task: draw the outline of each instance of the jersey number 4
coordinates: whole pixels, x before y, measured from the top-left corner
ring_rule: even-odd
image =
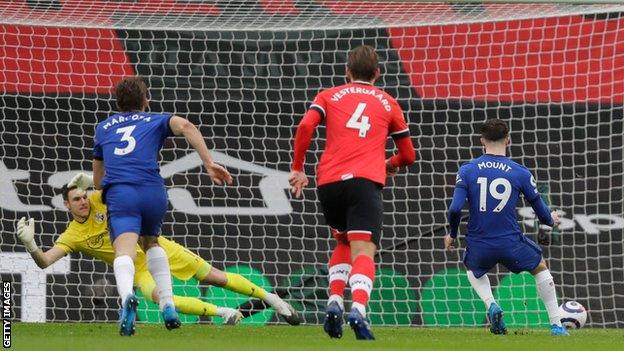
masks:
[[[136,140],[131,134],[136,126],[132,125],[133,126],[122,127],[124,128],[118,128],[116,131],[117,134],[123,134],[120,141],[124,141],[128,143],[125,148],[114,148],[114,154],[121,156],[126,155],[130,153],[135,149],[136,145]]]
[[[507,179],[503,178],[497,178],[492,181],[488,186],[488,179],[485,177],[480,177],[476,180],[480,187],[480,195],[479,208],[481,212],[487,211],[487,197],[488,189],[490,195],[495,199],[501,201],[493,210],[493,212],[500,212],[504,208],[508,201],[510,197],[512,188],[511,183]],[[499,185],[503,187],[503,191],[499,193],[498,189]]]
[[[369,117],[362,115],[367,105],[366,103],[359,103],[356,109],[348,121],[345,127],[349,128],[359,130],[359,137],[362,138],[366,137],[367,132],[370,130],[371,126],[369,123]]]

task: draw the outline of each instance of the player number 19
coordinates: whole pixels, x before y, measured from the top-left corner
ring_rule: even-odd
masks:
[[[348,121],[346,125],[347,128],[355,129],[359,130],[359,137],[362,138],[366,137],[367,132],[370,130],[371,126],[368,122],[370,117],[362,115],[367,105],[366,103],[359,103],[356,109]]]
[[[500,212],[504,208],[508,201],[510,197],[512,188],[511,183],[507,179],[503,178],[495,178],[489,185],[489,192],[492,197],[497,200],[500,200],[500,202],[493,210],[493,212]],[[479,208],[481,212],[485,212],[487,209],[487,205],[488,179],[485,177],[480,177],[476,180],[480,187],[480,195]],[[503,191],[499,193],[498,188],[499,186],[503,186]]]

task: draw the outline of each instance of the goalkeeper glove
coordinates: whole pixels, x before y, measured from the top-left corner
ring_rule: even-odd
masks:
[[[80,172],[73,177],[67,185],[68,187],[72,187],[75,186],[84,190],[93,187],[94,183],[93,178],[93,176],[82,172]]]
[[[27,252],[31,253],[36,251],[39,249],[34,239],[34,219],[30,218],[27,222],[25,217],[23,217],[18,221],[17,228],[17,235],[20,240],[26,248]]]

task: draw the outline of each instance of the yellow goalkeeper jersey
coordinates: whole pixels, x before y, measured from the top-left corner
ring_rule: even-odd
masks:
[[[110,240],[107,219],[107,207],[102,201],[101,191],[94,191],[89,197],[91,209],[88,217],[83,223],[72,220],[66,229],[54,243],[68,254],[80,252],[101,260],[112,266],[115,256],[114,249]],[[187,280],[194,276],[201,267],[207,264],[202,258],[177,243],[160,236],[158,240],[159,245],[164,249],[168,257],[172,275],[181,280]],[[148,271],[146,255],[137,244],[137,255],[135,263],[135,281],[141,275]]]

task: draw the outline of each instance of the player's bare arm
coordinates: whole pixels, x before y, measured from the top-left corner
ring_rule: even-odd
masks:
[[[33,259],[39,268],[44,269],[53,264],[66,255],[65,251],[59,247],[55,246],[45,252],[37,246],[35,239],[35,220],[31,218],[27,220],[24,216],[17,222],[17,236]]]
[[[219,185],[226,184],[231,184],[233,180],[231,174],[222,166],[214,162],[210,154],[207,146],[202,135],[195,125],[187,120],[178,116],[172,116],[169,122],[169,125],[174,135],[179,136],[184,136],[185,138],[198,153],[212,181]]]
[[[93,182],[96,189],[101,190],[101,182],[104,176],[105,171],[104,164],[103,160],[94,159],[93,162],[92,166],[93,170]]]

